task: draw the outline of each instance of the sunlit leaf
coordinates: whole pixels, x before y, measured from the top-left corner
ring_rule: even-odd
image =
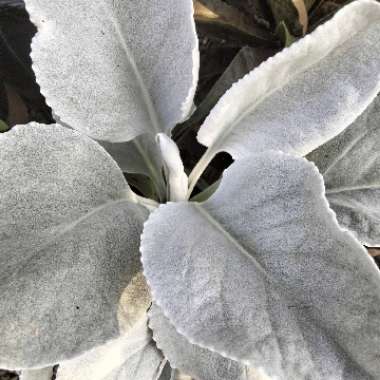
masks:
[[[331,378],[341,380],[374,379],[380,371],[380,362],[376,359],[380,353],[378,320],[380,316],[380,272],[361,244],[349,233],[341,229],[323,194],[324,188],[322,178],[314,165],[301,158],[273,152],[269,152],[243,160],[237,160],[225,173],[220,186],[214,195],[204,203],[170,203],[159,207],[145,224],[141,247],[144,270],[155,301],[161,308],[179,333],[195,344],[214,350],[229,358],[246,362],[255,368],[263,368],[267,375],[286,380]]]
[[[197,79],[198,63],[198,45],[192,13],[192,0],[150,2],[149,0],[133,1],[108,0],[99,2],[71,0],[59,3],[46,0],[26,0],[27,9],[39,31],[32,44],[33,69],[48,103],[63,122],[97,139],[118,142],[127,141],[143,133],[167,131],[186,118],[191,108]]]
[[[380,4],[370,0],[360,0],[347,5],[331,20],[306,37],[269,59],[238,82],[221,98],[204,123],[198,134],[198,140],[210,148],[207,154],[209,158],[221,151],[227,151],[235,158],[248,156],[253,152],[260,152],[272,149],[301,155],[305,155],[338,134],[357,118],[373,100],[380,88],[379,74],[380,70]]]

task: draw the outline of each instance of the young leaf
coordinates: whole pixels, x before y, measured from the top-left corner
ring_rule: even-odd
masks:
[[[184,166],[180,154],[179,150],[175,142],[165,134],[158,134],[156,137],[157,143],[160,149],[162,158],[164,162],[165,177],[168,184],[168,198],[172,201],[179,201],[186,200],[188,188],[188,178],[184,170]]]
[[[147,209],[131,202],[132,194],[120,170],[108,154],[95,142],[77,132],[55,125],[45,126],[32,123],[25,126],[18,126],[0,136],[0,159],[2,170],[0,181],[0,294],[0,367],[13,369],[43,367],[54,364],[119,336],[124,323],[124,313],[120,313],[121,294],[141,269],[139,247],[142,225],[148,215]]]
[[[253,370],[243,364],[233,360],[228,359],[216,353],[192,344],[183,336],[179,334],[157,305],[153,304],[149,312],[149,325],[153,331],[153,339],[156,341],[157,345],[168,359],[172,367],[180,370],[194,378],[208,380],[250,380],[247,376],[248,372]]]
[[[285,380],[332,378],[342,380],[373,379],[380,373],[380,362],[376,359],[380,353],[378,320],[380,316],[380,272],[361,244],[349,233],[341,229],[323,194],[324,188],[323,181],[315,166],[304,159],[273,152],[253,156],[248,160],[238,160],[227,170],[216,193],[204,203],[172,203],[160,206],[145,223],[141,246],[144,271],[154,299],[178,331],[193,343],[218,352],[224,356],[247,363],[256,368],[262,367],[269,376]],[[158,256],[156,252],[166,252]]]
[[[26,0],[27,9],[39,31],[32,44],[33,67],[39,83],[48,103],[63,122],[97,139],[118,142],[127,141],[143,133],[169,131],[176,123],[184,120],[190,111],[197,80],[198,62],[198,45],[192,13],[192,0],[152,2],[148,0],[134,1],[108,0],[94,3],[88,0],[72,0],[58,3],[47,0]]]
[[[307,158],[316,164],[324,177],[327,198],[331,206],[336,213],[340,224],[357,234],[358,239],[365,245],[375,247],[380,247],[380,206],[379,202],[380,196],[380,154],[379,150],[380,142],[380,98],[379,95],[363,114],[350,126],[346,130],[330,141],[308,155]]]
[[[162,176],[162,172],[163,164],[161,155],[159,149],[155,140],[154,135],[146,133],[137,137],[130,141],[122,143],[112,143],[104,141],[99,141],[99,142],[115,160],[123,172],[141,174],[148,176],[153,182],[155,186],[157,194],[162,201],[166,199],[166,188]]]
[[[331,20],[306,37],[269,59],[238,82],[223,96],[208,117],[198,133],[198,140],[209,148],[207,155],[202,164],[207,163],[219,151],[227,151],[235,158],[248,156],[252,153],[273,149],[300,155],[305,155],[338,134],[359,116],[372,101],[380,89],[379,73],[380,69],[380,4],[371,0],[359,0],[346,6]]]

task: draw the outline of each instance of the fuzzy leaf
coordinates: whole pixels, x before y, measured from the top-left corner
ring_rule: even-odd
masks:
[[[220,100],[208,117],[198,133],[198,141],[209,147],[209,157],[223,150],[231,153],[234,158],[248,156],[253,152],[260,152],[272,149],[300,155],[305,155],[338,134],[357,118],[373,100],[380,88],[380,21],[380,4],[371,0],[358,0],[346,6],[331,20],[312,33],[271,58],[234,85]]]
[[[45,126],[32,123],[25,126],[19,126],[0,136],[0,160],[2,167],[0,178],[0,298],[0,367],[13,369],[48,366],[69,358],[118,336],[125,325],[125,312],[120,314],[121,294],[141,269],[138,249],[143,223],[148,216],[145,208],[131,202],[132,194],[120,170],[108,154],[95,142],[79,133],[56,125]]]
[[[162,179],[162,174],[163,164],[160,152],[153,135],[149,134],[143,134],[130,141],[122,143],[112,143],[104,141],[99,142],[116,161],[123,172],[139,174],[143,174],[149,177],[153,182],[160,198],[164,200],[166,196],[166,189]]]
[[[149,0],[133,1],[109,0],[97,2],[86,0],[71,0],[59,3],[46,0],[26,0],[27,9],[39,32],[33,42],[32,49],[33,67],[39,83],[48,103],[63,122],[97,139],[118,142],[127,141],[143,133],[167,131],[186,118],[191,108],[197,79],[198,63],[198,48],[192,12],[192,0],[150,2]]]
[[[380,272],[359,242],[349,233],[340,228],[323,194],[323,181],[315,166],[304,159],[273,152],[268,152],[245,160],[238,160],[225,172],[221,185],[213,196],[204,203],[172,203],[158,207],[145,224],[141,247],[144,271],[154,299],[178,331],[193,343],[214,350],[229,358],[247,362],[255,368],[263,368],[267,375],[286,380],[333,378],[337,380],[374,379],[380,372],[380,363],[377,359],[380,353],[378,320],[380,316]]]
[[[194,378],[205,380],[249,380],[253,379],[253,370],[241,363],[225,358],[217,353],[190,343],[185,337],[179,334],[157,305],[153,304],[149,312],[149,324],[153,331],[153,339],[156,341],[157,345],[168,359],[172,367],[180,370]]]
[[[157,380],[156,374],[161,370],[163,359],[162,355],[151,341],[151,334],[147,326],[147,320],[145,316],[133,330],[117,339],[95,348],[72,360],[67,361],[60,364],[57,374],[57,380]]]
[[[187,200],[188,180],[180,154],[178,147],[174,141],[171,138],[164,134],[157,134],[156,139],[159,146],[164,163],[165,177],[168,184],[168,199],[175,201]]]
[[[196,124],[201,122],[210,112],[212,108],[216,105],[218,101],[223,95],[233,84],[233,83],[242,78],[254,68],[256,67],[274,53],[274,48],[259,48],[261,47],[254,48],[247,46],[245,46],[238,52],[229,65],[208,93],[206,97],[197,108],[189,120],[184,123],[189,124]]]
[[[380,206],[379,202],[380,196],[380,98],[379,95],[363,114],[349,127],[339,135],[306,157],[316,163],[324,178],[327,197],[331,206],[336,213],[340,224],[356,233],[359,240],[367,246],[380,247]]]

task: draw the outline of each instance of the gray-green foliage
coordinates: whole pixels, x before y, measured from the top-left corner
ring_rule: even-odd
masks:
[[[237,58],[201,113],[210,113],[199,130],[199,141],[209,147],[188,178],[180,154],[170,134],[172,127],[190,116],[197,79],[198,53],[191,0],[150,2],[109,0],[103,2],[26,0],[27,8],[39,31],[33,42],[33,66],[43,93],[64,125],[27,124],[0,134],[0,367],[23,371],[23,378],[49,379],[52,365],[59,363],[57,380],[229,380],[380,380],[380,278],[379,271],[361,244],[380,246],[379,173],[378,150],[380,110],[377,94],[380,89],[380,5],[372,0],[359,0],[345,7],[332,20],[248,73],[222,96],[220,88],[230,86],[231,78],[239,78],[257,63],[245,65]],[[224,173],[219,185],[205,191],[197,202],[189,201],[193,187],[212,158],[220,151],[230,152],[236,160]],[[155,188],[153,200],[135,193],[124,178],[123,172],[147,176]]]

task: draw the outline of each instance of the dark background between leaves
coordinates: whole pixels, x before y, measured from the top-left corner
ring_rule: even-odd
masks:
[[[195,100],[196,105],[200,105],[231,62],[241,49],[248,46],[258,58],[256,64],[275,53],[312,30],[331,17],[337,10],[351,0],[285,0],[200,0],[195,3],[197,29],[199,40],[201,64],[199,82]],[[54,122],[51,110],[46,104],[31,68],[30,51],[30,42],[37,29],[30,21],[22,0],[0,0],[0,133],[13,125],[36,121],[49,124]],[[186,169],[190,171],[205,149],[196,142],[196,133],[207,112],[194,113],[192,118],[175,129],[174,137],[181,150]],[[196,191],[201,191],[219,178],[221,173],[232,161],[228,154],[219,154],[212,162],[200,181]],[[0,370],[0,380],[18,380],[17,374]],[[305,20],[299,17],[297,5],[306,7],[308,16],[306,29]],[[207,12],[211,12],[219,17],[209,18]],[[252,67],[254,62],[246,62],[246,67]],[[375,259],[380,264],[379,256]],[[211,103],[216,102],[216,97]]]

